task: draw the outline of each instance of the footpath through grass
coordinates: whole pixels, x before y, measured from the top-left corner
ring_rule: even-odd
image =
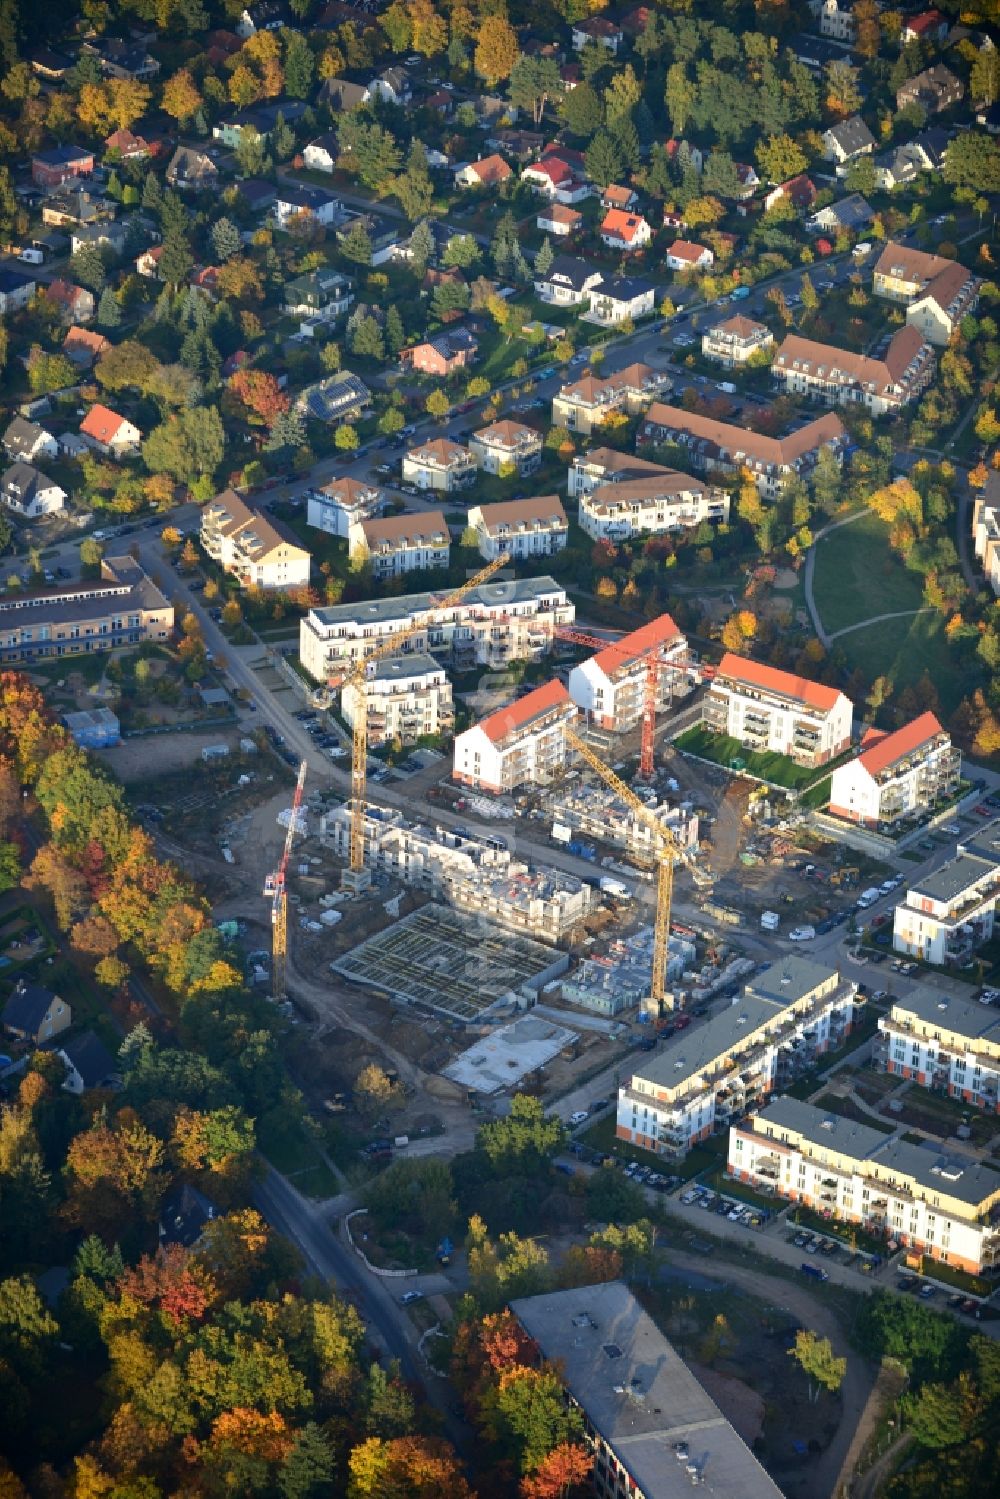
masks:
[[[888,527],[872,513],[839,527],[817,543],[814,582],[814,597],[824,628],[831,633],[883,613],[920,608],[923,603],[921,579],[908,569],[889,546]]]

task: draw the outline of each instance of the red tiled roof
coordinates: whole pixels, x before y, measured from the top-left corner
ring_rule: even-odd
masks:
[[[681,632],[671,616],[667,612],[628,634],[599,652],[593,658],[594,663],[608,676],[619,672],[663,645],[669,644],[680,636]]]
[[[468,169],[472,171],[483,185],[491,185],[495,183],[504,181],[511,176],[511,169],[508,163],[497,153],[468,164]]]
[[[696,263],[706,252],[706,247],[694,242],[690,242],[677,238],[666,251],[667,256]]]
[[[876,776],[926,744],[943,732],[942,726],[933,713],[926,712],[894,733],[879,736],[875,742],[871,743],[871,734],[865,736],[859,761],[872,776]]]
[[[555,708],[568,705],[570,701],[567,689],[558,679],[553,679],[537,688],[514,703],[498,711],[481,722],[480,726],[490,740],[495,744],[502,742],[512,732],[527,725],[537,718]]]
[[[825,711],[832,709],[842,695],[838,690],[729,652],[723,656],[716,674],[716,682],[728,676],[736,681],[771,692]]]
[[[102,443],[109,443],[115,436],[125,421],[123,417],[103,405],[99,404],[92,407],[82,422],[80,428],[82,434]]]
[[[614,235],[626,243],[630,244],[645,223],[644,218],[640,215],[630,213],[618,208],[610,208],[607,212],[601,226],[601,232]]]

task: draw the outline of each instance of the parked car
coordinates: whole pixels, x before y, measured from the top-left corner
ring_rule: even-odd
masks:
[[[569,1118],[569,1124],[573,1126],[579,1125],[585,1122],[589,1116],[586,1110],[580,1111],[572,1112]]]
[[[424,1293],[418,1290],[409,1290],[400,1297],[400,1304],[403,1306],[409,1306],[423,1299]]]

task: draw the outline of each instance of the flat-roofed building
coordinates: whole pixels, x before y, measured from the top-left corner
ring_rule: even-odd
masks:
[[[99,579],[69,582],[38,590],[25,590],[0,596],[0,660],[3,664],[121,649],[149,641],[168,641],[173,631],[174,609],[137,562],[128,555],[103,559]]]
[[[450,555],[450,534],[447,522],[441,510],[355,521],[349,528],[348,543],[350,559],[369,563],[375,578],[393,577],[409,571],[447,568]]]
[[[726,524],[729,518],[730,498],[727,491],[678,471],[662,468],[657,475],[627,479],[616,476],[616,481],[599,485],[580,498],[578,517],[581,528],[595,539],[626,541],[634,537],[695,528],[703,523]]]
[[[566,547],[568,535],[568,521],[561,502],[557,495],[542,495],[531,498],[470,507],[467,525],[476,532],[479,552],[488,561],[505,554],[516,560],[532,557],[552,555]]]
[[[792,1098],[780,1096],[730,1131],[728,1169],[736,1178],[837,1220],[856,1223],[912,1250],[973,1275],[993,1275],[1000,1266],[1000,1171],[966,1154],[949,1153],[937,1143],[916,1144]]]
[[[462,670],[480,666],[500,667],[514,660],[539,660],[551,651],[555,627],[572,624],[576,611],[563,586],[550,576],[489,582],[472,589],[460,602],[442,610],[439,594],[425,592],[377,600],[368,600],[313,609],[300,623],[300,663],[315,680],[323,682],[350,663],[364,658],[398,630],[408,626],[418,627],[408,643],[412,651],[427,651]]]
[[[1000,1010],[968,999],[944,995],[923,987],[912,990],[905,998],[894,999],[888,1015],[881,1017],[873,1057],[876,1065],[891,1074],[931,1089],[944,1091],[953,1098],[991,1113],[1000,1112]]]
[[[747,469],[763,498],[776,498],[792,476],[807,477],[814,467],[820,451],[826,448],[841,462],[848,436],[838,417],[832,413],[826,413],[779,439],[676,407],[655,402],[649,409],[645,422],[640,425],[639,443],[671,443],[683,449],[694,467],[709,473],[717,471],[734,474]]]
[[[405,745],[416,743],[421,737],[450,733],[455,723],[451,685],[442,666],[429,654],[412,652],[408,654],[381,658],[368,670],[363,686],[348,682],[341,690],[342,715],[352,728],[360,705],[366,710],[369,743],[376,746],[397,741]]]
[[[453,779],[463,784],[498,794],[512,791],[521,785],[545,783],[564,770],[567,757],[566,727],[576,721],[576,709],[563,683],[554,679],[536,688],[456,737],[454,746]]]
[[[920,878],[907,888],[905,899],[894,910],[893,949],[934,965],[960,967],[970,961],[976,951],[993,936],[997,896],[1000,891],[1000,821],[995,821],[958,842],[956,857]]]
[[[975,497],[973,517],[973,531],[975,555],[982,563],[985,575],[995,595],[1000,595],[1000,471],[990,471],[983,492]]]
[[[786,336],[773,360],[772,372],[788,394],[803,395],[830,405],[861,404],[876,416],[895,412],[918,397],[932,380],[937,364],[931,345],[916,326],[906,325],[893,335],[882,357],[874,357],[841,349],[792,334]]]
[[[725,319],[706,331],[702,337],[702,352],[704,356],[727,368],[744,366],[753,355],[773,347],[774,335],[766,325],[742,314],[736,314]]]
[[[853,706],[842,691],[728,652],[722,658],[704,706],[704,724],[714,732],[727,735],[751,750],[780,753],[805,766],[823,765],[850,746]]]
[[[618,1095],[616,1134],[620,1138],[665,1156],[682,1156],[690,1147],[744,1115],[770,1093],[789,1085],[825,1052],[841,1046],[854,1025],[858,1002],[856,985],[831,968],[796,956],[779,961],[753,979],[731,1006],[699,1026],[691,1028],[636,1061],[634,1071]]]
[[[309,586],[311,556],[291,531],[258,508],[250,506],[231,488],[216,496],[204,507],[201,519],[200,540],[207,553],[227,572],[237,577],[243,586],[267,589],[287,589]]]
[[[858,757],[834,770],[831,780],[830,813],[874,830],[929,810],[957,789],[961,771],[961,754],[934,714],[929,711],[891,734],[872,729],[865,734]]]
[[[616,1281],[513,1300],[509,1308],[537,1348],[540,1357],[559,1371],[571,1407],[582,1413],[586,1441],[595,1459],[590,1481],[599,1499],[687,1499],[692,1490],[737,1499],[782,1499],[779,1489],[673,1347],[622,1281]]]
[[[647,679],[651,664],[655,662],[656,680],[655,710],[663,711],[670,706],[676,695],[690,687],[688,642],[671,616],[665,613],[606,647],[571,670],[568,683],[570,696],[589,724],[610,732],[625,733],[641,721],[645,707]]]

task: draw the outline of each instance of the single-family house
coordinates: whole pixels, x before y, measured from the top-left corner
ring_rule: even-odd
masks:
[[[243,8],[235,24],[235,30],[238,36],[245,39],[265,30],[278,30],[284,27],[294,27],[295,20],[289,7],[284,0],[256,0]]]
[[[148,279],[159,279],[159,262],[163,252],[163,245],[155,245],[141,252],[135,259],[134,263],[138,274]]]
[[[468,513],[468,526],[476,532],[478,551],[488,562],[505,554],[515,560],[552,555],[567,545],[568,523],[561,501],[553,494],[514,501],[472,506]]]
[[[461,188],[482,189],[499,187],[511,177],[512,170],[508,163],[498,153],[459,166],[454,173],[455,186]]]
[[[375,578],[382,579],[413,571],[444,568],[448,566],[450,554],[450,532],[443,513],[439,510],[362,520],[353,523],[349,529],[348,550],[352,562],[368,564]]]
[[[583,223],[583,216],[581,211],[554,201],[538,213],[535,224],[544,233],[564,238],[571,236],[579,232]]]
[[[600,202],[604,210],[617,209],[623,212],[631,212],[635,210],[638,204],[638,194],[633,188],[616,184],[609,184],[602,192]]]
[[[67,498],[66,492],[50,478],[32,465],[19,461],[10,466],[0,477],[0,503],[26,519],[36,519],[44,515],[54,513],[64,508]]]
[[[234,185],[239,197],[251,213],[259,216],[267,212],[273,205],[276,195],[276,187],[274,183],[262,178],[244,178]]]
[[[916,181],[921,169],[904,145],[877,154],[873,158],[876,185],[881,191],[890,192],[900,187],[909,186]]]
[[[704,356],[726,368],[736,368],[744,365],[755,353],[772,348],[775,337],[766,325],[742,314],[737,314],[726,318],[705,331],[702,337],[702,352]]]
[[[103,220],[95,223],[74,226],[70,231],[71,253],[75,255],[83,248],[92,246],[101,250],[107,250],[117,258],[123,254],[126,243],[126,231],[124,225],[114,220]]]
[[[177,146],[166,169],[166,180],[169,185],[183,191],[200,191],[213,189],[218,181],[218,169],[209,155],[194,148],[183,146]]]
[[[844,230],[853,233],[863,232],[873,221],[873,211],[865,198],[859,194],[852,194],[813,213],[806,222],[806,228],[813,233],[837,233]]]
[[[534,280],[535,293],[543,302],[566,305],[578,305],[584,302],[592,290],[603,281],[603,273],[585,260],[567,255],[556,255],[547,273],[536,273]]]
[[[37,282],[33,276],[7,267],[0,267],[0,315],[7,316],[27,306],[37,290]]]
[[[340,153],[336,131],[328,131],[316,137],[306,145],[303,151],[303,159],[305,166],[311,170],[332,173]]]
[[[4,433],[2,441],[4,450],[10,459],[33,463],[41,458],[55,459],[58,455],[58,444],[55,436],[40,425],[20,416],[15,416]]]
[[[92,330],[74,325],[67,332],[62,345],[62,352],[80,369],[89,369],[98,358],[111,347],[110,341],[102,335]]]
[[[580,52],[591,42],[607,49],[611,54],[616,56],[624,40],[624,33],[618,24],[602,16],[597,16],[573,22],[571,37],[573,50]]]
[[[475,460],[466,448],[446,437],[428,440],[404,453],[401,469],[403,479],[423,490],[432,489],[447,493],[462,489],[474,482],[477,471]]]
[[[7,1033],[22,1041],[35,1045],[41,1045],[68,1028],[72,1020],[71,1006],[59,996],[42,986],[20,977],[0,1013],[0,1022]]]
[[[201,515],[200,539],[205,551],[227,572],[238,578],[243,587],[285,590],[308,586],[311,560],[310,554],[287,528],[259,509],[248,505],[233,489],[227,489],[205,505]]]
[[[149,142],[142,136],[124,128],[118,128],[106,137],[104,143],[106,151],[114,154],[116,158],[124,162],[145,160],[153,153]]]
[[[817,191],[811,179],[803,173],[772,188],[763,199],[765,211],[769,211],[780,201],[787,201],[796,211],[804,211],[812,208],[816,201]]]
[[[542,438],[539,432],[523,423],[508,419],[502,419],[473,433],[469,441],[469,450],[478,465],[486,473],[499,474],[516,472],[522,478],[533,472],[541,465]]]
[[[335,195],[321,188],[295,184],[281,183],[277,187],[273,206],[271,211],[275,222],[280,229],[287,229],[292,221],[306,222],[326,227],[334,224],[340,214],[340,201]]]
[[[835,41],[851,43],[855,40],[855,26],[853,10],[853,0],[809,0],[809,8],[812,14],[818,21],[821,36]]]
[[[615,208],[609,208],[600,227],[600,236],[602,241],[608,248],[624,252],[633,252],[643,249],[651,242],[653,235],[652,228],[643,216],[632,212]]]
[[[40,187],[51,189],[59,186],[73,178],[90,175],[94,169],[94,155],[90,149],[68,145],[64,145],[33,153],[31,160],[31,179]]]
[[[136,426],[116,412],[101,404],[95,404],[86,415],[80,426],[80,435],[93,449],[117,460],[137,452],[142,441],[142,432]]]
[[[932,126],[923,131],[901,148],[911,155],[921,171],[940,171],[944,166],[951,137],[948,131],[940,127]]]
[[[478,349],[478,341],[467,328],[451,328],[433,335],[420,343],[403,350],[400,356],[400,363],[403,368],[444,378],[470,366],[474,362]]]
[[[86,1031],[56,1047],[56,1053],[65,1064],[66,1072],[62,1085],[63,1089],[77,1096],[91,1089],[116,1087],[120,1081],[118,1065],[99,1037],[93,1031]]]
[[[66,54],[51,49],[41,48],[32,52],[29,59],[33,74],[47,82],[61,83],[74,66],[74,59]]]
[[[581,153],[550,142],[539,159],[523,169],[520,179],[534,191],[556,202],[570,206],[589,198],[592,194],[584,158]]]
[[[676,239],[666,251],[665,260],[668,267],[676,271],[690,271],[710,268],[714,262],[714,255],[711,249],[701,244],[680,239]]]
[[[841,166],[864,155],[873,153],[877,144],[875,138],[861,116],[856,114],[834,125],[821,134],[825,159]]]
[[[294,278],[284,284],[284,310],[291,315],[317,320],[324,323],[332,321],[346,312],[354,298],[350,280],[344,274],[329,267],[323,266]]]
[[[406,69],[400,66],[389,66],[371,80],[370,88],[372,97],[381,99],[400,108],[406,107],[412,101],[413,93],[409,75]]]
[[[139,82],[148,82],[159,75],[161,68],[159,60],[151,54],[143,43],[112,38],[97,44],[85,44],[85,51],[89,50],[99,57],[102,73],[109,78]]]
[[[751,199],[762,183],[752,164],[736,162],[734,166],[738,183],[738,187],[733,196],[736,202],[741,202]]]
[[[900,33],[900,45],[913,41],[919,41],[932,43],[944,41],[950,25],[945,17],[937,9],[930,9],[915,16],[905,18]]]
[[[961,101],[965,93],[964,85],[949,68],[940,63],[928,68],[902,85],[896,92],[897,111],[911,105],[918,105],[928,115],[940,113]]]
[[[305,388],[300,394],[295,406],[308,418],[329,423],[342,423],[358,416],[371,405],[372,399],[371,391],[358,376],[348,371],[341,371]]]
[[[55,278],[44,290],[47,298],[58,308],[63,319],[72,322],[87,322],[93,317],[95,309],[95,295],[88,289],[69,282],[61,278]]]
[[[655,309],[656,286],[652,283],[640,277],[624,277],[602,278],[599,285],[591,291],[589,309],[583,316],[584,321],[599,323],[603,326],[612,326],[628,320],[635,320],[652,314]]]

